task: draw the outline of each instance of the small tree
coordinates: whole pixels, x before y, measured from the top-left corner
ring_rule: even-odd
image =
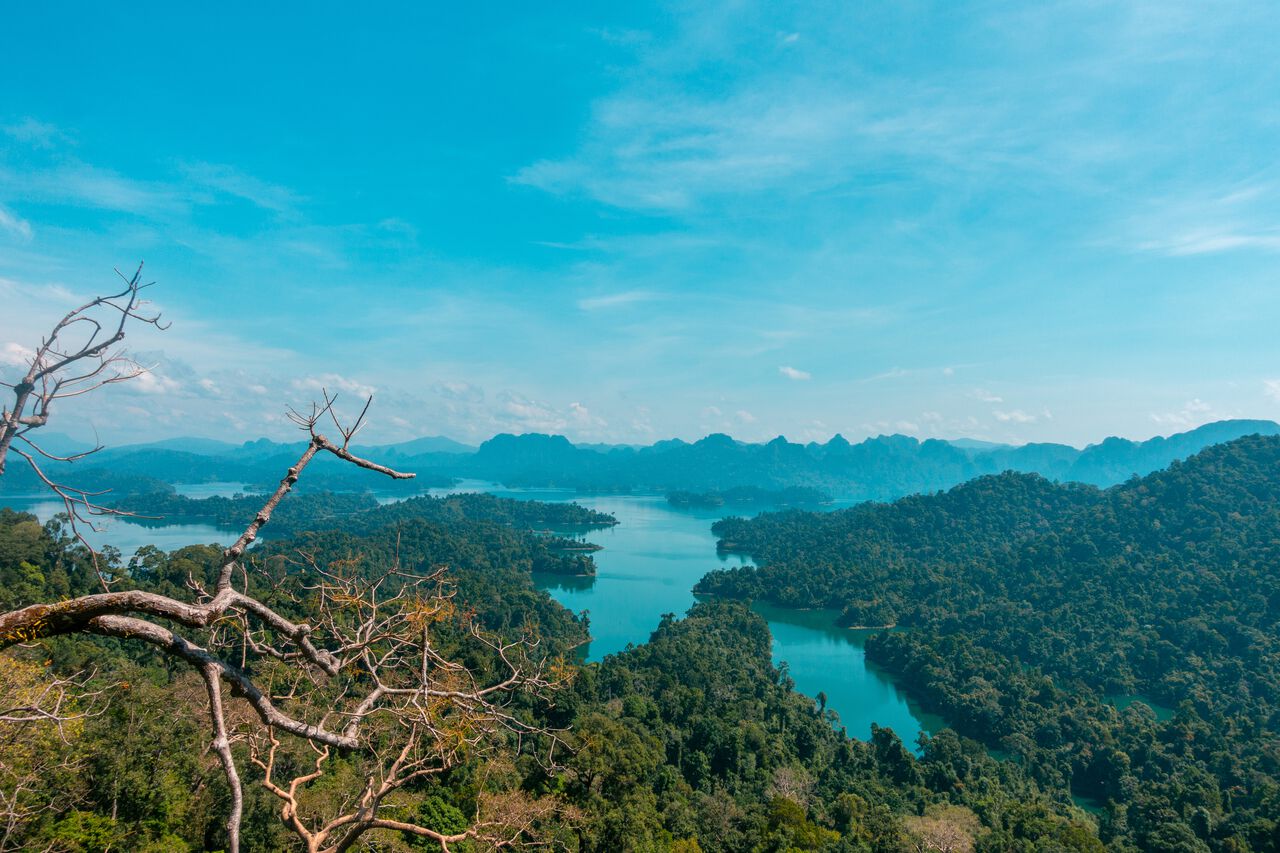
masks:
[[[243,741],[265,788],[281,801],[281,818],[309,853],[346,851],[370,830],[391,830],[424,839],[446,850],[455,841],[480,838],[494,848],[519,845],[557,804],[511,794],[483,799],[481,813],[446,831],[404,814],[399,798],[410,783],[444,772],[477,753],[551,734],[528,724],[509,709],[516,694],[555,688],[555,675],[525,641],[504,641],[483,632],[455,601],[443,574],[412,575],[395,564],[373,573],[350,565],[324,566],[307,559],[309,622],[288,618],[255,583],[246,552],[309,465],[321,453],[397,480],[413,476],[354,455],[349,444],[364,422],[371,400],[350,424],[342,423],[327,392],[322,403],[289,416],[307,436],[307,446],[220,561],[213,582],[188,577],[189,597],[179,598],[139,589],[115,589],[100,570],[101,592],[0,613],[0,650],[58,635],[84,633],[146,644],[190,666],[205,681],[212,749],[217,754],[232,795],[226,825],[229,850],[238,851],[243,799],[241,768],[232,745]],[[158,315],[143,314],[141,266],[122,291],[94,299],[64,316],[33,352],[25,375],[9,386],[16,398],[0,419],[0,475],[8,452],[15,452],[64,503],[74,526],[115,511],[96,503],[96,494],[60,483],[44,471],[40,458],[59,459],[41,449],[31,433],[48,422],[55,401],[136,377],[144,370],[118,348],[131,321],[162,327]],[[67,681],[52,686],[0,719],[0,725],[62,724],[84,711],[67,711]],[[338,759],[357,764],[360,782],[334,805],[310,805],[304,793]],[[482,651],[495,666],[487,679],[449,658],[437,641],[441,630]],[[318,430],[326,419],[337,430],[333,441]],[[82,329],[86,337],[75,345],[65,341]]]

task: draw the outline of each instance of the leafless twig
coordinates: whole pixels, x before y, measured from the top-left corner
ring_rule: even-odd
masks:
[[[129,326],[139,324],[168,329],[158,313],[147,312],[143,292],[153,283],[143,283],[141,263],[131,277],[115,271],[125,285],[121,290],[86,301],[63,316],[27,358],[27,369],[16,382],[0,381],[0,388],[10,389],[14,400],[0,411],[0,476],[3,476],[10,451],[26,461],[39,480],[63,502],[73,534],[90,551],[95,569],[99,569],[98,557],[82,531],[95,528],[98,517],[130,514],[107,506],[96,500],[104,493],[71,486],[50,475],[37,461],[41,459],[67,463],[80,460],[102,449],[100,444],[87,451],[63,456],[45,450],[32,433],[47,424],[57,401],[92,393],[106,386],[134,379],[148,371],[119,347]],[[104,590],[109,588],[109,579],[99,570],[98,575]]]

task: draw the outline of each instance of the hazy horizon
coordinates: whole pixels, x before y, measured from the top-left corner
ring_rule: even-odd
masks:
[[[743,444],[763,444],[780,437],[792,443],[804,445],[810,443],[827,444],[835,435],[823,440],[798,440],[782,434],[758,439],[744,439],[730,433],[709,433],[692,437],[674,436],[658,437],[646,442],[576,441],[560,433],[530,432],[494,433],[472,442],[441,434],[414,436],[410,438],[385,441],[357,438],[355,443],[364,446],[387,446],[406,443],[422,439],[441,439],[474,449],[485,442],[500,435],[540,435],[566,438],[576,446],[622,446],[645,447],[666,441],[677,440],[692,444],[716,434],[725,434]],[[1053,443],[1066,445],[1081,450],[1110,438],[1121,438],[1140,443],[1156,438],[1166,438],[1224,421],[1212,421],[1196,426],[1138,437],[1109,434],[1098,436],[1078,444],[1066,442],[995,442],[963,435],[928,437],[913,436],[900,432],[880,433],[854,437],[837,433],[852,444],[877,438],[900,436],[921,441],[933,439],[951,443],[975,442],[1014,447],[1037,443]],[[130,441],[120,445],[104,444],[104,449],[190,440],[195,441],[209,440],[221,442],[231,446],[239,446],[263,440],[284,443],[306,441],[300,433],[295,435],[283,434],[278,439],[263,435],[251,436],[236,440],[208,435],[177,433],[146,440]],[[95,440],[93,435],[78,435],[72,432],[54,431],[44,435],[58,444],[64,440],[90,447]],[[1270,419],[1244,419],[1225,420],[1264,420],[1270,423],[1277,423]]]

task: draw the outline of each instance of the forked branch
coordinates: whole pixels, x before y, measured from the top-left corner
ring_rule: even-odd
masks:
[[[101,450],[100,444],[82,453],[59,455],[42,448],[34,432],[47,424],[56,401],[92,393],[106,386],[136,378],[147,371],[120,346],[130,325],[149,325],[162,330],[169,328],[159,314],[147,311],[143,293],[153,283],[143,283],[141,263],[131,277],[115,271],[124,284],[121,290],[89,300],[65,314],[27,355],[25,371],[12,382],[0,380],[0,388],[8,388],[13,398],[0,409],[0,476],[4,475],[10,450],[25,461],[39,480],[62,501],[74,535],[93,555],[95,570],[98,566],[97,556],[82,532],[94,528],[97,517],[128,514],[98,502],[102,492],[74,487],[49,474],[38,461],[74,462]],[[104,590],[110,586],[107,578],[99,571]]]

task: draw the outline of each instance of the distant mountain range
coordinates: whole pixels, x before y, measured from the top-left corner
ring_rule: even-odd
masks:
[[[981,475],[1009,470],[1038,473],[1050,479],[1106,486],[1157,470],[1209,446],[1251,434],[1280,435],[1280,424],[1265,420],[1232,420],[1208,424],[1185,433],[1138,442],[1112,437],[1083,449],[1045,443],[1010,446],[964,439],[922,441],[903,435],[880,436],[852,444],[838,434],[826,443],[792,443],[781,437],[762,444],[745,444],[718,433],[690,444],[676,439],[639,449],[617,448],[603,453],[576,447],[560,435],[500,435],[483,443],[465,467],[468,475],[524,486],[560,486],[603,491],[621,489],[664,490],[717,490],[745,486],[780,488],[795,486],[820,487],[838,497],[888,500],[910,493],[937,491]]]
[[[412,491],[464,477],[529,487],[558,487],[601,492],[717,491],[747,486],[776,489],[798,486],[821,489],[839,498],[889,500],[908,494],[945,489],[977,476],[1011,470],[1040,474],[1052,480],[1082,482],[1104,487],[1166,467],[1209,446],[1253,434],[1280,435],[1280,424],[1267,420],[1229,420],[1208,424],[1184,433],[1137,442],[1113,437],[1081,449],[1061,444],[1002,445],[968,439],[922,441],[903,435],[878,436],[853,444],[838,435],[825,443],[796,444],[780,437],[766,443],[744,443],[719,433],[691,443],[676,439],[645,446],[575,445],[559,434],[498,435],[474,448],[443,437],[427,437],[397,444],[357,448],[363,454],[418,473],[418,480],[395,484],[375,474],[321,458],[302,480],[310,489]],[[278,480],[303,446],[260,439],[239,445],[196,438],[177,439],[109,449],[66,467],[65,476],[84,476],[118,491],[154,490],[155,482],[180,483],[226,481],[265,486]],[[1,492],[17,493],[40,488],[19,466],[13,466],[0,485]],[[64,452],[76,444],[61,436],[49,436]]]

